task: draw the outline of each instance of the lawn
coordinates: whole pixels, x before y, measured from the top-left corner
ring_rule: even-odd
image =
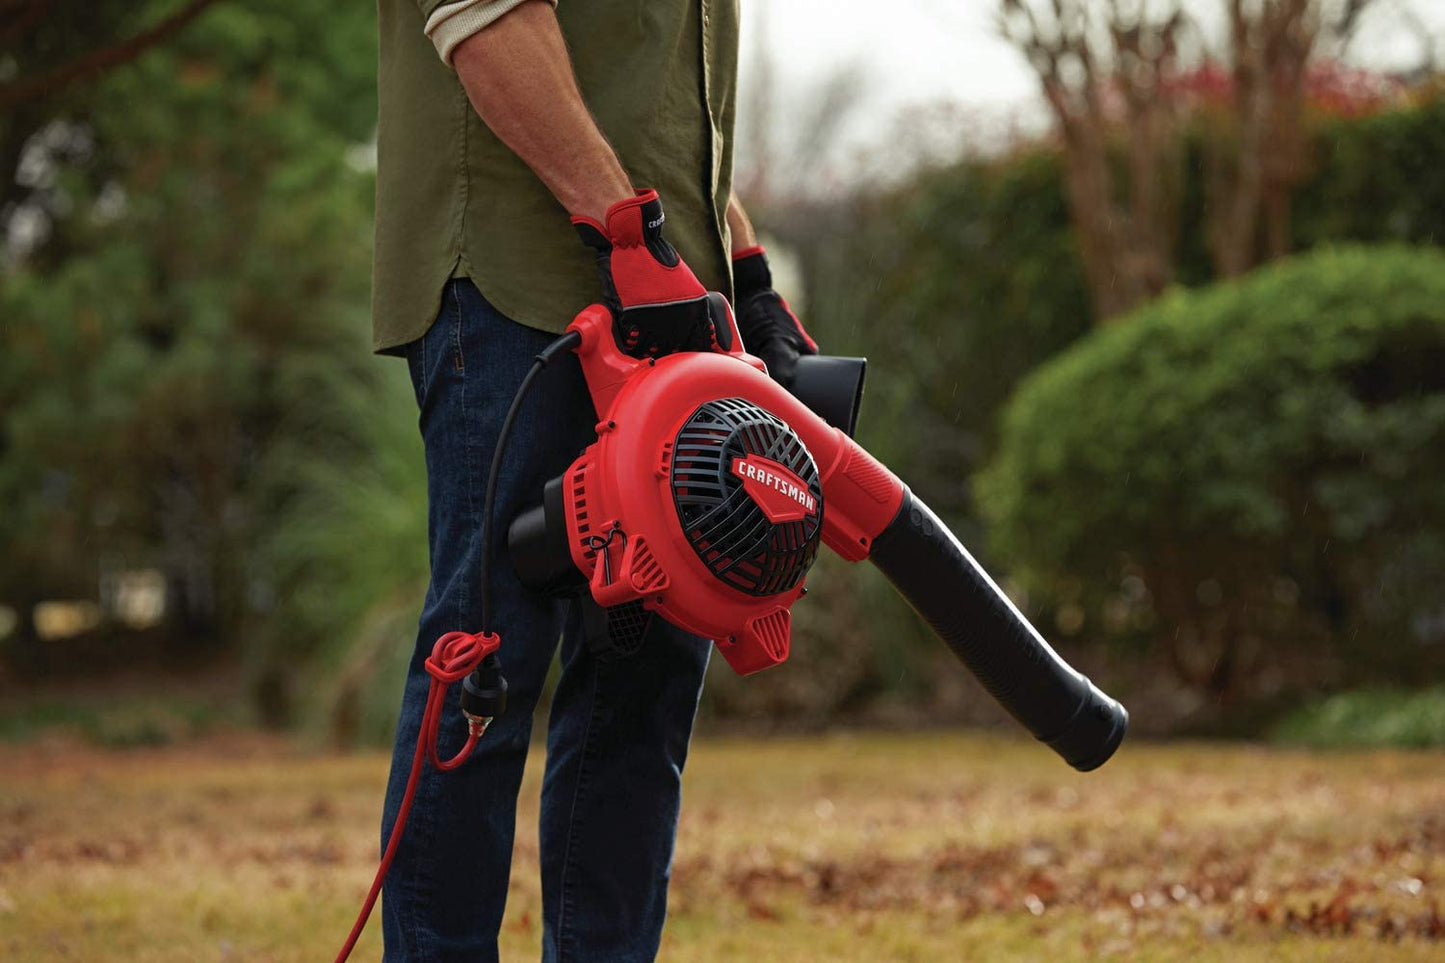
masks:
[[[1080,776],[1033,743],[987,736],[883,734],[759,741],[725,738],[699,740],[690,765],[663,959],[688,961],[1069,960],[1437,960],[1445,958],[1445,752],[1326,752],[1229,745],[1129,745],[1101,772]],[[0,957],[7,960],[246,961],[330,960],[371,876],[385,759],[377,754],[329,755],[258,737],[228,736],[163,748],[108,751],[44,742],[0,749]],[[534,825],[539,766],[528,777],[503,948],[504,960],[536,959],[540,909]],[[372,922],[357,959],[379,958],[378,927]]]

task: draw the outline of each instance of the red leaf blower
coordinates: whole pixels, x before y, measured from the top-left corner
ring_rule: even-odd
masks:
[[[849,561],[871,560],[996,699],[1033,734],[1082,772],[1108,761],[1126,733],[1128,712],[1057,655],[924,502],[851,438],[862,390],[863,359],[802,356],[789,391],[770,379],[761,360],[744,352],[725,299],[709,296],[720,350],[637,359],[618,349],[611,311],[595,304],[577,316],[564,334],[540,353],[513,400],[494,453],[484,506],[480,632],[444,634],[425,666],[434,679],[407,789],[375,880],[338,960],[347,958],[369,916],[405,825],[421,768],[429,758],[441,770],[460,766],[507,700],[491,613],[488,565],[498,475],[514,416],[538,372],[560,353],[577,351],[598,417],[597,436],[563,475],[546,484],[541,505],[522,513],[508,528],[509,554],[524,585],[549,594],[575,594],[583,606],[588,644],[603,658],[625,656],[641,649],[650,619],[658,617],[714,642],[735,671],[745,675],[776,665],[789,656],[791,608],[806,592],[804,581],[822,543]],[[470,724],[467,745],[451,760],[438,759],[435,739],[447,685],[465,676],[461,704]]]
[[[1126,710],[1061,660],[925,503],[850,437],[861,395],[863,360],[803,356],[791,393],[768,377],[761,361],[743,352],[730,320],[718,326],[728,350],[637,359],[617,348],[608,309],[594,305],[575,318],[566,337],[574,343],[598,415],[597,438],[562,476],[547,484],[542,505],[516,518],[509,530],[509,553],[525,585],[554,593],[583,590],[593,603],[589,629],[605,647],[625,652],[639,647],[648,619],[657,616],[715,643],[734,670],[745,675],[779,664],[789,656],[791,606],[806,592],[804,581],[822,543],[849,561],[871,560],[1010,713],[1078,770],[1096,769],[1115,752],[1128,726]]]

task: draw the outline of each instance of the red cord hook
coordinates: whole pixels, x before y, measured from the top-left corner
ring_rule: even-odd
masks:
[[[429,759],[438,770],[449,771],[457,768],[467,760],[491,721],[490,717],[468,715],[468,737],[462,748],[449,760],[441,760],[436,752],[442,709],[447,691],[451,685],[467,677],[485,657],[500,648],[500,637],[494,633],[469,633],[454,631],[440,636],[424,665],[431,679],[426,706],[407,784],[388,843],[365,901],[344,946],[336,958],[336,963],[346,963],[368,920],[399,845],[425,761]]]

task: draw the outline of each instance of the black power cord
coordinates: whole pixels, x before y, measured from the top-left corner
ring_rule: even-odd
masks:
[[[581,334],[568,332],[552,342],[536,355],[533,363],[517,389],[500,429],[489,471],[485,492],[480,567],[481,634],[491,634],[493,630],[491,583],[492,546],[496,525],[494,515],[497,489],[506,446],[521,405],[540,371],[560,354],[573,350],[581,343]],[[484,658],[476,670],[464,680],[461,698],[462,710],[471,716],[494,717],[505,712],[508,688],[497,653],[493,653]]]

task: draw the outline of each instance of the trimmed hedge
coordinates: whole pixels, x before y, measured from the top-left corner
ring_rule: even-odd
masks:
[[[1318,677],[1350,666],[1352,674],[1409,679],[1424,665],[1441,663],[1445,629],[1438,573],[1445,572],[1445,308],[1445,255],[1433,249],[1355,247],[1320,251],[1279,263],[1234,282],[1173,294],[1082,340],[1026,379],[1004,413],[998,454],[976,481],[980,508],[991,525],[992,547],[1022,584],[1051,606],[1058,631],[1099,638],[1160,644],[1187,681],[1221,694],[1271,681],[1292,652]]]

